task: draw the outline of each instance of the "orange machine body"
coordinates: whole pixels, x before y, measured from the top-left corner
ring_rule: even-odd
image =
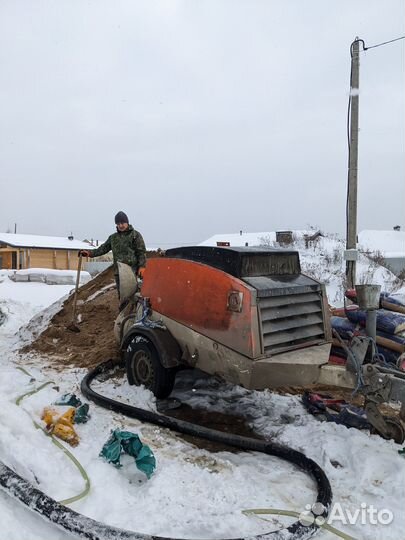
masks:
[[[130,303],[127,311],[123,310],[116,322],[116,336],[128,358],[127,369],[130,377],[134,377],[133,347],[141,349],[139,343],[150,342],[164,369],[194,367],[235,384],[254,389],[313,384],[318,380],[321,366],[327,363],[330,349],[330,328],[327,312],[326,292],[323,284],[301,273],[298,251],[270,248],[187,246],[168,250],[165,256],[148,260],[140,291],[136,292],[136,285],[133,270],[120,262],[120,290],[122,298],[130,298],[133,293],[136,299],[134,313]],[[145,312],[145,306],[149,303],[151,310]]]
[[[175,258],[164,258],[149,259],[142,286],[142,297],[149,297],[152,310],[180,323],[205,336],[250,358],[258,357],[263,351],[257,321],[256,291],[241,280],[221,270],[198,262]]]

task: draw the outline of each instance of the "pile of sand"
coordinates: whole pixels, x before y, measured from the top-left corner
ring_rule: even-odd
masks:
[[[73,294],[65,301],[60,311],[54,315],[45,331],[33,342],[29,345],[24,347],[21,352],[37,352],[49,358],[54,365],[58,365],[62,368],[68,365],[74,365],[78,367],[92,367],[109,358],[119,359],[119,350],[113,334],[114,322],[118,314],[118,301],[112,267],[109,267],[84,286],[79,287],[77,305],[77,325],[81,332],[75,333],[67,329],[72,322]]]

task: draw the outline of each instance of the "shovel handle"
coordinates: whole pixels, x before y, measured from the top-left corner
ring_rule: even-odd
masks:
[[[78,291],[80,280],[80,276],[82,264],[82,256],[80,253],[79,258],[77,272],[76,283],[74,297],[73,304],[72,323],[76,322],[75,321],[76,310],[77,302]]]

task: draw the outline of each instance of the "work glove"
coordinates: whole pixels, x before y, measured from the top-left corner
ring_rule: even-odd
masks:
[[[73,424],[75,416],[75,407],[69,407],[63,414],[59,411],[51,407],[45,407],[42,414],[41,418],[45,423],[47,432],[69,443],[71,445],[76,447],[79,442],[79,438],[73,427]]]
[[[78,253],[79,258],[80,256],[85,257],[91,257],[91,255],[90,251],[86,250],[80,250]]]
[[[145,267],[141,267],[138,269],[137,276],[141,279],[143,279],[145,270]]]

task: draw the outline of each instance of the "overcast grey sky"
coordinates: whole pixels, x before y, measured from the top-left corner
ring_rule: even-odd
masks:
[[[117,210],[125,210],[134,226],[142,232],[148,245],[195,243],[219,232],[258,231],[318,226],[327,231],[344,233],[347,168],[346,119],[350,64],[349,45],[357,35],[370,46],[405,34],[405,2],[401,0],[52,0],[0,0],[0,231],[13,230],[16,221],[20,233],[83,237],[105,238],[114,230],[113,217]],[[382,229],[405,223],[405,40],[362,53],[360,71],[359,230],[369,228]]]

